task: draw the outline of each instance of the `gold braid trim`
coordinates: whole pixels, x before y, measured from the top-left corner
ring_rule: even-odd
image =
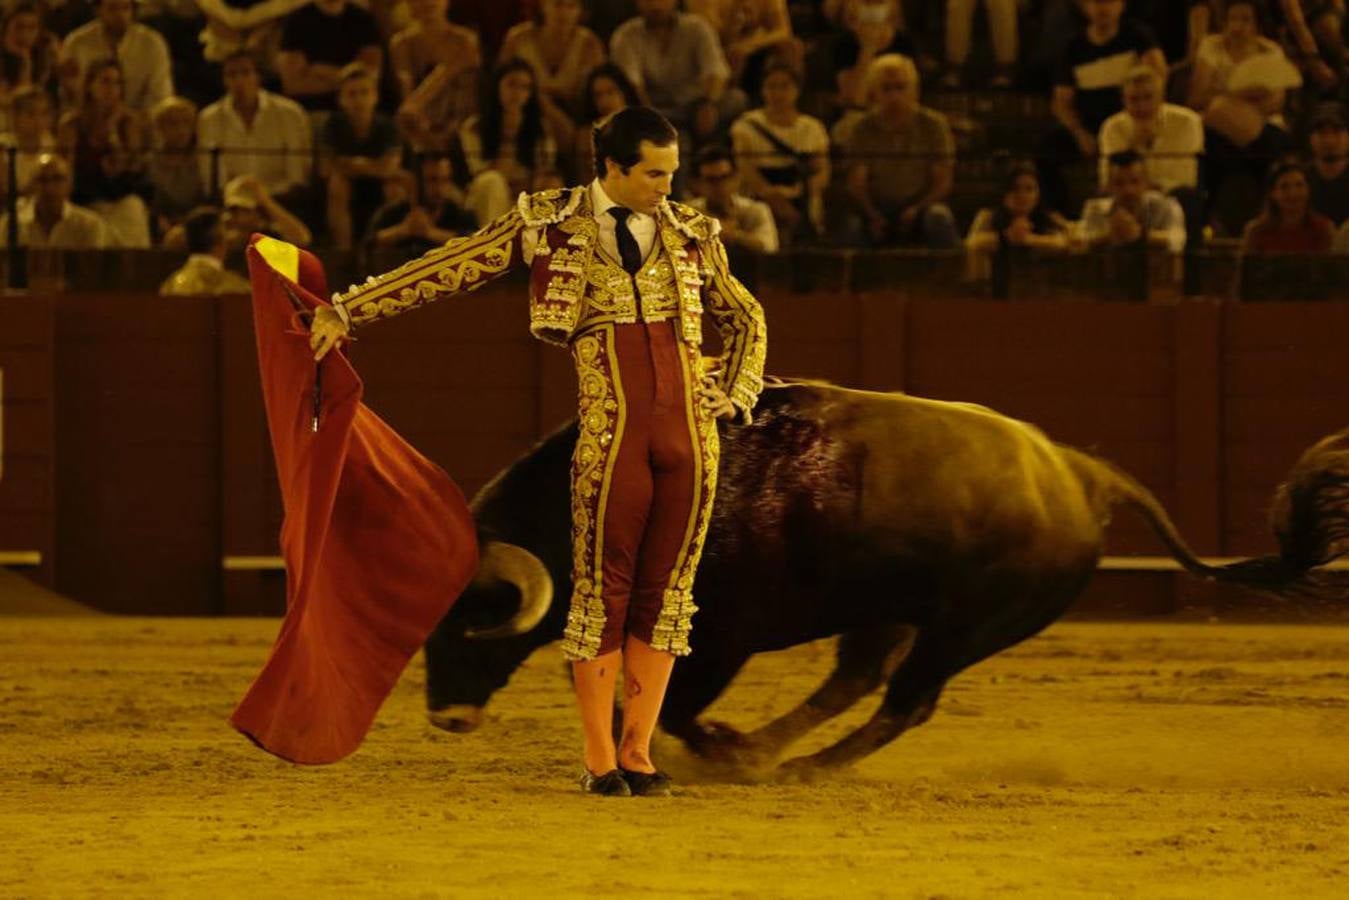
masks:
[[[602,328],[577,338],[572,345],[578,379],[579,401],[579,434],[571,465],[572,536],[573,540],[573,591],[562,645],[564,656],[571,660],[593,659],[598,653],[607,617],[603,601],[603,552],[604,516],[613,469],[626,424],[623,390],[613,352],[611,328]]]
[[[739,412],[742,422],[748,423],[763,386],[763,372],[766,354],[766,324],[761,306],[753,296],[731,273],[723,244],[714,237],[703,245],[710,278],[706,294],[708,310],[722,336],[725,349],[722,376],[723,388]]]
[[[391,317],[426,303],[461,292],[474,290],[507,272],[516,258],[515,247],[525,223],[518,211],[512,211],[469,236],[454,239],[414,260],[379,276],[371,276],[363,285],[351,285],[346,293],[334,294],[332,303],[344,309],[354,327],[379,319]]]

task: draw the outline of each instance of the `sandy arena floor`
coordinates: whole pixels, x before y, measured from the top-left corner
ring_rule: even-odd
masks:
[[[657,749],[681,783],[675,799],[598,800],[575,791],[579,736],[557,649],[539,652],[493,705],[483,729],[465,737],[438,732],[424,722],[420,659],[411,666],[362,749],[345,762],[321,769],[298,768],[269,757],[227,727],[226,717],[265,657],[277,621],[14,617],[0,622],[0,896],[382,897],[615,895],[967,897],[971,896],[1332,897],[1349,893],[1349,628],[1312,626],[1067,624],[979,666],[952,683],[934,719],[840,778],[816,785],[718,783],[668,741]],[[713,710],[714,716],[748,728],[792,706],[817,684],[830,663],[831,646],[818,644],[758,659]],[[806,744],[814,748],[871,712],[875,698]]]

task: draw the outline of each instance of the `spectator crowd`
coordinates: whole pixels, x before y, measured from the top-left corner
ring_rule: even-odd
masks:
[[[34,247],[169,247],[191,255],[171,290],[239,283],[221,275],[221,262],[256,229],[312,246],[414,255],[501,215],[521,192],[584,182],[595,176],[590,136],[595,123],[627,105],[651,104],[676,124],[683,138],[676,196],[721,219],[728,245],[760,254],[797,246],[963,248],[975,259],[1016,248],[1051,254],[1151,245],[1175,253],[1211,240],[1239,241],[1249,254],[1349,252],[1349,75],[1343,3],[1286,0],[945,0],[271,0],[0,0],[0,131],[9,157],[0,174],[7,197],[0,239]],[[999,131],[978,109],[1016,110]]]

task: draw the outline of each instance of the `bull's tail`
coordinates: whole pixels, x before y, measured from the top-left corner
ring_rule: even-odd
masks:
[[[1158,499],[1131,476],[1106,461],[1076,450],[1064,447],[1066,457],[1105,516],[1113,505],[1123,503],[1142,513],[1181,566],[1194,575],[1305,600],[1336,602],[1349,598],[1349,572],[1318,570],[1349,550],[1349,431],[1324,439],[1306,452],[1294,467],[1287,481],[1277,489],[1270,519],[1281,548],[1280,553],[1216,566],[1204,562],[1190,549]]]

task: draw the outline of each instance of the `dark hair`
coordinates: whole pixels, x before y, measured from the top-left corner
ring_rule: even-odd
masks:
[[[122,94],[122,100],[125,104],[125,77],[123,68],[117,59],[107,58],[93,61],[89,64],[84,73],[82,81],[82,88],[79,105],[82,109],[88,102],[90,87],[105,70],[116,70],[123,77]]]
[[[31,78],[34,85],[41,86],[51,75],[54,61],[49,53],[51,43],[43,38],[49,36],[45,26],[43,9],[31,0],[21,0],[8,9],[0,23],[0,39],[1,41],[11,22],[20,15],[32,15],[37,17],[39,22],[39,32],[37,42],[33,49],[31,64]],[[0,54],[0,74],[6,83],[13,84],[20,79],[23,61],[17,55],[4,48]]]
[[[526,61],[517,57],[507,61],[493,70],[492,77],[485,82],[479,109],[478,129],[484,160],[496,160],[500,154],[502,139],[501,131],[504,113],[500,97],[500,85],[504,78],[515,72],[525,72],[530,75],[532,86],[531,96],[524,106],[521,126],[515,138],[515,158],[525,167],[532,170],[535,164],[535,150],[543,134],[543,119],[539,96],[538,79],[532,66]]]
[[[636,106],[641,103],[640,96],[636,88],[623,70],[615,64],[607,63],[594,67],[587,76],[582,99],[583,103],[583,122],[594,123],[600,114],[594,103],[593,90],[595,82],[603,78],[614,82],[624,97],[626,106]]]
[[[1258,33],[1264,33],[1268,19],[1268,14],[1263,0],[1227,0],[1222,5],[1222,20],[1224,24],[1228,13],[1233,6],[1244,5],[1252,8]]]
[[[736,163],[734,155],[730,149],[723,145],[709,145],[700,150],[695,159],[695,172],[701,174],[702,167],[725,161],[731,164],[732,170],[736,170]]]
[[[1023,177],[1033,178],[1039,184],[1038,170],[1032,161],[1018,159],[1009,161],[1003,172],[1002,186],[997,205],[993,210],[992,227],[1001,236],[1002,232],[1012,224],[1012,217],[1006,206],[1006,196],[1015,188],[1017,180]],[[1053,229],[1053,220],[1044,206],[1044,201],[1042,196],[1035,208],[1030,212],[1029,217],[1033,232],[1037,234],[1050,233]]]
[[[1276,160],[1270,167],[1266,175],[1264,187],[1264,201],[1263,206],[1264,216],[1269,219],[1274,219],[1278,214],[1272,202],[1272,195],[1279,180],[1284,176],[1293,172],[1300,173],[1310,184],[1309,169],[1296,157],[1288,156]],[[1315,211],[1309,202],[1305,215],[1309,216]]]
[[[800,89],[803,84],[802,74],[795,65],[782,60],[775,60],[766,64],[760,78],[760,83],[767,80],[770,75],[779,73],[787,75],[796,85]]]
[[[1128,149],[1110,154],[1107,158],[1108,164],[1111,168],[1123,168],[1132,166],[1143,162],[1143,156],[1137,151],[1132,149]]]
[[[209,253],[217,246],[222,237],[222,214],[218,208],[210,206],[198,206],[188,213],[183,223],[187,249],[192,253]]]
[[[612,159],[624,172],[641,160],[641,143],[645,141],[661,147],[678,144],[678,131],[659,111],[645,106],[632,106],[616,113],[595,130],[594,138],[596,175],[602,179],[606,174],[606,161]]]

